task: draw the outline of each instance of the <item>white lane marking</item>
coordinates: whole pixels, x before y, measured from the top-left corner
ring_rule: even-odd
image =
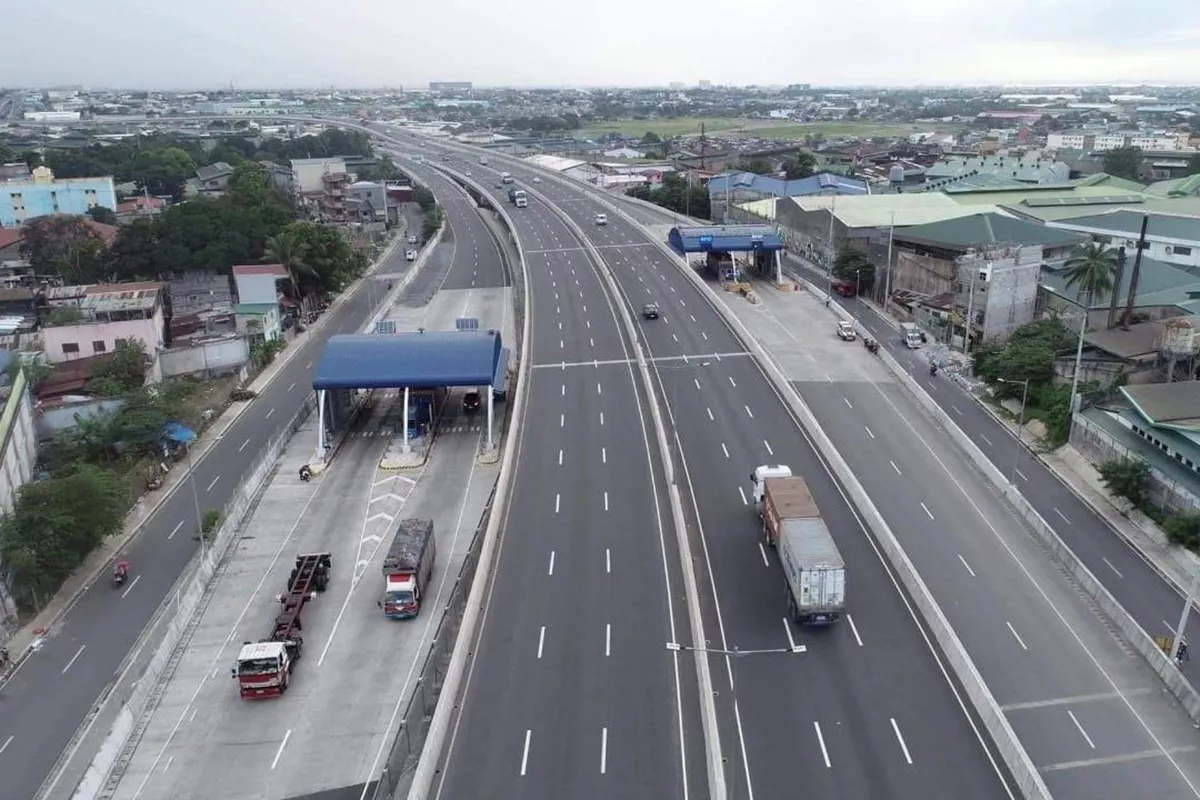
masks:
[[[846,617],[853,635],[859,647],[863,647],[863,642],[851,615],[847,613]]]
[[[555,560],[555,551],[551,551],[550,555],[549,564],[548,575],[552,576],[553,575]]]
[[[953,404],[949,404],[954,413],[958,415],[958,416],[962,416],[962,412]]]
[[[849,399],[844,397],[843,399],[848,408],[853,409],[853,406],[849,400]]]
[[[1123,579],[1123,575],[1107,558],[1102,557],[1102,559],[1107,566],[1120,578]]]
[[[607,748],[608,739],[607,726],[602,729],[601,753],[600,760],[600,773],[605,775],[607,766]]]
[[[560,428],[565,427],[565,414],[560,414]]]
[[[960,561],[964,567],[972,577],[977,577],[976,574],[962,555],[958,554],[957,556]]]
[[[1096,749],[1096,746],[1091,738],[1081,724],[1072,711],[1068,710],[1067,712],[1073,722],[1091,749]]]
[[[735,389],[737,385],[732,376],[728,376],[728,379],[731,384]]]
[[[565,349],[565,344],[563,339],[560,339],[560,349]]]
[[[292,382],[289,386],[287,390],[288,392],[292,391],[295,387],[296,386],[296,382]]]
[[[1070,520],[1056,507],[1052,509],[1066,524],[1071,524]]]
[[[1028,478],[1018,469],[1015,470],[1015,472],[1022,480],[1028,482]]]
[[[746,412],[750,418],[754,418],[754,415],[748,405],[744,405],[744,408]]]
[[[314,362],[310,361],[306,363],[305,368],[306,370],[311,368]]]
[[[525,776],[527,771],[527,766],[530,744],[531,730],[527,729],[525,736],[520,768],[520,776]]]
[[[611,553],[609,548],[606,548],[605,555],[606,573],[611,575]]]
[[[249,444],[251,439],[247,438],[238,449],[239,453],[243,451]]]
[[[901,471],[893,460],[888,460],[894,470],[898,475],[902,475]]]
[[[785,634],[789,645],[789,649],[794,651],[796,646],[790,625],[787,617],[783,617],[782,620],[785,630]]]
[[[184,524],[185,520],[181,520],[174,528],[168,536],[167,539],[169,540],[173,538],[174,536],[180,529]]]
[[[738,489],[743,505],[748,505],[748,500],[744,491],[743,487],[739,486]]]
[[[1028,648],[1011,623],[1006,621],[1006,625],[1016,640],[1023,650],[1028,650]]]
[[[275,408],[271,408],[266,415],[264,419],[268,419],[274,414],[275,410]]]
[[[701,331],[701,335],[703,339],[707,341],[709,339],[708,338],[705,332]]]
[[[134,579],[126,589],[122,592],[121,597],[124,598],[129,594],[136,585],[140,579],[140,574],[134,577]]]
[[[674,339],[675,343],[679,343],[679,340],[677,335],[673,333],[672,332],[673,341]]]
[[[206,492],[210,492],[219,480],[220,476],[218,474],[213,480],[207,487]]]
[[[608,492],[604,490],[604,510],[609,512],[609,499]]]
[[[602,411],[600,412],[599,413],[599,423],[601,427],[604,426],[604,412]]]
[[[545,634],[546,630],[545,626],[541,626],[540,629],[537,650],[536,658],[540,660],[543,656],[544,642]]]
[[[556,514],[560,512],[561,495],[556,493],[555,504],[555,512]]]
[[[566,397],[565,396],[565,384],[563,384],[561,388],[561,391],[560,396]]]
[[[729,451],[728,451],[726,446],[722,441],[721,446],[724,454],[727,459],[731,458],[730,457]]]
[[[869,436],[869,437],[873,439],[877,438],[875,436],[869,427],[864,426],[864,429]]]
[[[602,385],[599,383],[597,383],[597,391],[598,395],[602,394]]]
[[[774,455],[773,450],[770,445],[766,440],[763,440],[763,443],[769,455]]]
[[[764,565],[769,568],[770,565],[765,548],[762,542],[759,542],[758,544]]]
[[[11,744],[15,737],[11,734],[0,747],[0,754],[3,754],[10,744]]]
[[[706,408],[706,410],[710,419],[710,421],[715,421],[715,418],[712,411],[711,412],[711,408]]]
[[[697,390],[701,389],[698,379],[694,377],[693,380],[695,386]]]
[[[564,455],[564,451],[560,448],[558,460],[558,465],[561,466],[563,465]]]
[[[289,729],[282,740],[273,760],[271,766],[271,770],[274,770],[277,766],[284,750],[290,738],[292,731],[293,730]]]
[[[930,519],[933,520],[934,516],[923,502],[919,502],[922,508]]]
[[[607,463],[606,452],[606,447],[602,447],[602,463]]]
[[[902,749],[907,764],[912,765],[913,761],[903,736],[899,728],[898,724],[894,718],[889,718],[896,737]]]
[[[985,435],[981,433],[978,437],[990,446],[994,446],[990,439]]]
[[[86,648],[86,644],[80,647],[79,649],[62,670],[60,674],[65,674],[82,654]]]
[[[818,721],[814,721],[813,723],[817,738],[825,765],[827,768],[831,768],[831,763],[820,726]]]
[[[606,624],[605,643],[605,657],[611,657],[611,623]]]

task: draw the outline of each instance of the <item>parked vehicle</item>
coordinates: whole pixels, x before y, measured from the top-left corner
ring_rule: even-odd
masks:
[[[803,477],[769,477],[764,481],[763,530],[765,542],[776,547],[785,578],[789,616],[799,624],[828,624],[837,621],[845,608],[845,564]]]
[[[383,598],[379,603],[388,619],[408,619],[419,615],[424,592],[430,581],[436,556],[436,545],[433,520],[425,518],[403,519],[398,525],[382,567],[385,584]]]

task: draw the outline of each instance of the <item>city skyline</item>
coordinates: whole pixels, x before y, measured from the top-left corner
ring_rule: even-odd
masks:
[[[9,30],[36,30],[46,34],[11,37],[0,73],[0,86],[42,86],[64,84],[151,89],[338,87],[420,87],[431,81],[472,80],[477,86],[552,87],[657,86],[708,79],[715,85],[933,86],[1147,84],[1200,85],[1200,62],[1192,56],[1200,44],[1200,4],[1169,0],[1167,13],[1139,19],[1136,31],[1129,28],[1127,7],[1110,0],[1062,0],[1049,5],[1017,0],[998,9],[976,0],[859,0],[853,19],[871,21],[863,29],[849,28],[843,7],[797,8],[769,0],[744,0],[732,19],[724,6],[708,0],[641,7],[635,19],[598,19],[581,10],[582,26],[546,0],[481,4],[455,0],[405,9],[333,7],[310,0],[248,4],[211,0],[199,15],[180,7],[163,7],[140,0],[116,0],[101,7],[20,6],[6,14]],[[746,26],[744,31],[729,32],[731,20]]]

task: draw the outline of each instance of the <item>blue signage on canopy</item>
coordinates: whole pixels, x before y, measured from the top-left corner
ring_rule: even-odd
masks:
[[[709,235],[703,235],[697,238],[701,247],[701,248],[708,249],[712,248],[713,240],[713,236]]]

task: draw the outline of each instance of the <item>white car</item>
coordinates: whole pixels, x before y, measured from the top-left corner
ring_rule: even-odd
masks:
[[[531,179],[533,183],[540,183],[540,177],[535,176]]]
[[[608,222],[607,215],[604,213],[599,213],[595,215],[595,224],[601,226],[605,226]]]
[[[415,261],[417,257],[417,251],[414,249],[408,249],[406,252],[406,261]]]
[[[414,245],[418,243],[418,239],[416,235],[409,234],[406,240],[408,244],[414,244]]]
[[[840,339],[847,341],[851,341],[855,340],[857,335],[854,326],[850,321],[842,320],[837,323],[837,334]]]

